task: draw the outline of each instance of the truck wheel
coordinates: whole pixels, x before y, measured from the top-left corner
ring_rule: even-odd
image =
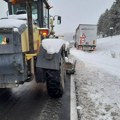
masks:
[[[65,73],[63,69],[65,68],[63,68],[64,66],[65,65],[61,64],[60,70],[49,70],[46,72],[46,76],[47,80],[46,78],[47,84],[47,88],[49,96],[51,96],[53,98],[58,98],[62,97],[62,96],[64,92],[64,84],[65,74],[63,73]]]

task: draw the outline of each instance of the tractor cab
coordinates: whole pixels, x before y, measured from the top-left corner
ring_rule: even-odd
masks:
[[[36,24],[41,28],[49,28],[49,14],[50,6],[47,1],[48,0],[33,0],[32,3],[32,17],[35,21]],[[16,15],[21,14],[27,14],[27,6],[25,2],[21,3],[22,4],[17,4],[18,3],[14,4],[11,2],[14,1],[12,2],[16,1],[20,1],[20,0],[3,0],[7,2],[8,2],[8,6],[9,10],[8,13],[9,11],[9,15],[18,14]],[[24,0],[21,0],[22,1]]]

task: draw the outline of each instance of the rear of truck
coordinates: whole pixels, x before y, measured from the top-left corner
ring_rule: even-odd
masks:
[[[79,49],[86,51],[94,51],[96,47],[97,33],[97,25],[87,24],[80,24],[76,30],[76,37],[75,42],[76,40],[76,47]]]

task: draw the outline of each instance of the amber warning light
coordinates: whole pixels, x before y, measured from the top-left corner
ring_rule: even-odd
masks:
[[[42,37],[47,37],[49,34],[49,29],[47,28],[38,28],[39,30],[40,35],[44,36]]]
[[[9,0],[10,3],[14,4],[21,3],[25,3],[27,1],[25,0]]]
[[[10,0],[8,1],[12,3],[12,4],[16,4],[16,0]]]

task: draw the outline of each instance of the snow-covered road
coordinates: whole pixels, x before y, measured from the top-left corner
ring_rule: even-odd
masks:
[[[119,50],[120,42],[120,36],[116,36],[112,38],[108,37],[108,38],[99,39],[97,42],[97,47],[96,51],[90,53],[81,51],[82,50],[76,50],[75,48],[71,49],[71,54],[77,59],[76,68],[76,72],[74,76],[74,81],[76,86],[77,104],[76,108],[77,108],[79,114],[80,120],[120,120],[120,48]]]
[[[104,71],[100,70],[97,68],[89,64],[85,64],[81,61],[78,61],[76,65],[76,70],[75,79],[76,91],[78,98],[78,104],[77,108],[81,117],[81,119],[79,120],[120,120],[120,82],[119,78],[116,77],[107,73]]]

